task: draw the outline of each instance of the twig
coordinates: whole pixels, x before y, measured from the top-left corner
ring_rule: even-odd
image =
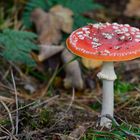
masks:
[[[0,100],[5,101],[3,102],[14,103],[14,99],[8,98],[9,97],[0,96]]]
[[[15,81],[13,74],[13,70],[11,68],[11,75],[14,89],[15,93],[16,109],[16,127],[15,125],[16,129],[15,133],[17,136],[18,132],[18,125],[19,119],[18,106],[18,98],[16,86]]]
[[[7,89],[11,91],[13,91],[13,89],[11,87],[7,86],[0,82],[0,86]]]
[[[136,89],[140,94],[140,88],[136,87],[133,88]]]
[[[1,103],[4,107],[8,113],[11,124],[12,128],[11,134],[13,135],[15,130],[14,124],[11,113],[9,109],[5,103],[1,100],[0,103],[1,101]]]
[[[130,103],[134,100],[131,99],[127,101],[122,105],[118,105],[119,107],[114,111],[117,112],[128,105]]]
[[[57,96],[53,96],[53,97],[46,100],[40,103],[37,102],[40,100],[37,100],[33,102],[31,102],[31,103],[26,105],[22,107],[20,107],[19,106],[18,111],[24,109],[31,106],[33,107],[30,108],[33,109],[42,105],[48,103],[53,100],[57,99],[59,96],[60,95],[55,95]],[[11,111],[11,113],[13,113],[17,111],[18,110],[15,110]],[[34,105],[34,104],[35,104],[36,105]],[[32,106],[32,105],[33,105],[33,106]]]
[[[38,92],[33,95],[32,98],[34,99],[38,98],[37,97],[40,99],[42,99],[44,97],[48,90],[50,86],[54,80],[57,74],[58,68],[58,64],[52,76],[48,82],[48,83],[43,90],[42,92],[41,90],[41,94],[40,92],[39,97],[38,96]]]
[[[25,76],[19,67],[13,63],[14,62],[9,61],[10,65],[18,72],[21,77],[25,77]]]
[[[4,127],[0,124],[0,131],[6,134],[8,136],[2,136],[1,135],[0,140],[5,140],[7,139],[10,140],[8,139],[13,140],[18,140],[15,136],[10,133],[9,130]]]
[[[12,139],[17,140],[14,135],[10,133],[8,129],[7,129],[1,125],[0,126],[0,131],[6,134],[8,136],[4,136],[0,137],[0,140],[6,138],[4,139],[8,139],[12,140],[14,140]]]
[[[37,103],[37,101],[33,101],[35,102],[32,102],[24,106],[18,108],[18,110],[18,111],[26,108]],[[11,110],[11,113],[15,113],[17,110],[13,110],[12,112]]]
[[[75,98],[75,89],[73,87],[72,92],[72,96],[71,101],[66,111],[65,110],[65,114],[69,111],[72,106],[73,103]]]
[[[2,136],[1,138],[0,136],[0,140],[4,140],[9,138],[9,136]]]
[[[19,137],[24,137],[25,136],[27,137],[27,136],[31,136],[35,134],[42,134],[42,133],[45,133],[45,132],[47,128],[44,129],[41,129],[42,130],[38,129],[38,130],[31,131],[27,133],[27,132],[23,132],[23,133],[16,135],[16,137],[15,136],[12,137],[13,139],[10,139],[11,138],[11,135],[8,135],[8,136],[2,136],[2,137],[0,137],[0,140],[6,140],[6,139],[9,140],[10,139],[10,140],[18,140],[17,138],[19,138]],[[16,138],[16,137],[18,137]]]
[[[57,75],[58,65],[57,66],[50,80],[49,80],[48,84],[44,90],[41,96],[41,97],[45,97],[44,96],[52,83],[53,82],[56,75]]]
[[[60,95],[55,95],[57,96],[54,96],[46,100],[36,104],[35,105],[30,108],[33,109],[34,109],[42,105],[50,102],[58,98],[59,96]],[[38,101],[40,101],[39,99]]]
[[[1,135],[0,140],[2,140],[5,139],[3,140],[8,139],[13,140],[17,140],[17,138],[8,131],[10,130],[8,130],[4,127],[1,125],[0,126],[0,131],[6,134],[8,136],[2,136]]]
[[[2,132],[7,135],[9,136],[10,132],[5,128],[1,125],[0,126],[0,132]]]

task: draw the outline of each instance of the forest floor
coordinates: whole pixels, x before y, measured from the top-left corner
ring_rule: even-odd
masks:
[[[84,90],[79,91],[73,88],[69,89],[65,89],[63,85],[64,71],[55,74],[60,70],[57,67],[54,72],[50,73],[49,71],[41,73],[35,70],[32,70],[22,67],[10,62],[7,62],[1,57],[0,74],[0,95],[1,99],[0,112],[0,140],[12,139],[15,140],[114,140],[140,140],[140,77],[139,79],[140,71],[140,59],[127,62],[120,62],[115,63],[115,68],[118,78],[115,82],[115,119],[113,119],[113,125],[111,130],[105,130],[107,129],[96,127],[99,120],[101,107],[102,93],[102,85],[100,80],[96,76],[101,67],[98,67],[92,70],[87,69],[80,63],[83,76],[85,82],[85,86]],[[96,21],[104,22],[106,21],[124,23],[128,23],[133,26],[140,27],[139,18],[129,17],[124,14],[124,10],[128,1],[129,0],[95,0],[106,8],[102,10],[88,13],[88,16],[96,19]],[[25,82],[38,88],[31,94],[25,87]],[[48,77],[49,81],[44,80],[44,76]],[[42,65],[45,67],[45,61]]]

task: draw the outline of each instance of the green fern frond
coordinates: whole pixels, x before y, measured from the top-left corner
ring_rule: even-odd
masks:
[[[96,3],[92,0],[48,0],[49,4],[50,4],[49,6],[51,7],[57,4],[63,5],[63,6],[68,8],[72,10],[74,14],[74,23],[73,28],[74,30],[78,28],[87,24],[88,23],[93,22],[91,23],[96,22],[92,20],[83,16],[82,14],[91,10],[103,8],[102,7],[100,4]]]
[[[33,41],[37,36],[33,33],[24,31],[20,31],[8,29],[4,29],[2,33],[0,33],[0,45],[2,48],[2,50],[1,55],[6,59],[15,62],[17,62],[29,65],[35,65],[35,63],[33,59],[31,58],[30,54],[32,50],[38,50],[37,44],[36,46],[33,42]]]
[[[64,6],[65,7],[69,8],[70,9],[75,13],[73,14],[81,14],[86,12],[90,10],[96,9],[101,7],[100,5],[94,2],[92,1],[94,0],[47,0],[52,2],[48,2],[52,5],[49,6],[54,6],[55,4],[59,4]]]
[[[87,25],[87,23],[92,23],[96,22],[92,20],[83,16],[79,15],[75,15],[74,18],[74,23],[73,28],[74,30],[80,27]]]
[[[88,23],[89,22],[94,22],[89,19],[84,17],[82,14],[90,10],[97,9],[101,8],[102,6],[97,3],[96,3],[92,0],[30,0],[27,4],[24,11],[23,18],[22,17],[23,21],[23,22],[26,27],[31,27],[32,23],[31,25],[30,16],[31,12],[36,8],[39,7],[43,9],[48,11],[50,8],[58,4],[59,4],[72,10],[74,14],[74,29],[75,29],[81,26],[82,25],[84,25]]]
[[[31,12],[36,8],[40,8],[45,10],[49,8],[48,7],[47,0],[28,0],[30,1],[26,3],[28,4],[26,5],[23,13],[22,20],[24,25],[29,28],[30,26],[31,28],[32,24],[30,18]]]

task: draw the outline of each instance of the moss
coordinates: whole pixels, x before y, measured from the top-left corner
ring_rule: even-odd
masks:
[[[42,109],[42,110],[39,115],[39,118],[40,124],[44,125],[50,123],[53,117],[52,112],[50,110],[46,109]]]
[[[10,124],[10,120],[6,119],[0,119],[0,125],[9,125]]]

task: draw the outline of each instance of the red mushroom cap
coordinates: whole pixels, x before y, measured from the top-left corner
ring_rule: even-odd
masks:
[[[124,24],[111,23],[113,24],[107,23],[98,23],[94,24],[91,24],[78,29],[71,34],[67,40],[67,48],[75,54],[82,57],[100,60],[107,61],[119,61],[130,60],[135,58],[140,57],[140,30],[127,24],[122,25]]]

